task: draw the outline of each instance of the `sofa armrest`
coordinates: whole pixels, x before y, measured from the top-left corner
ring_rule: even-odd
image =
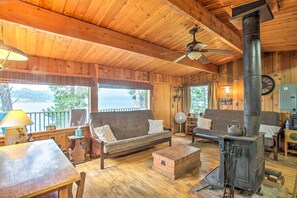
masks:
[[[104,141],[101,140],[93,136],[91,136],[91,140],[94,142],[97,142],[99,144],[104,144]]]
[[[90,138],[91,142],[90,140],[90,144],[91,148],[90,147],[91,152],[91,156],[93,157],[102,156],[104,145],[104,141],[101,140],[91,135]]]
[[[163,127],[164,130],[171,131],[171,128]]]

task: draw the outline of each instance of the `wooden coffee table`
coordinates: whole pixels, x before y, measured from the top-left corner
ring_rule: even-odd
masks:
[[[176,145],[178,146],[169,147],[159,151],[157,151],[152,154],[153,158],[153,164],[152,169],[169,178],[174,180],[176,179],[185,173],[201,165],[200,158],[200,154],[201,150],[202,149],[191,146],[185,145]]]

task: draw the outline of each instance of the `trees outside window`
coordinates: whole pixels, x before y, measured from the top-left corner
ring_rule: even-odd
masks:
[[[208,86],[192,86],[191,89],[191,107],[190,111],[197,114],[202,113],[208,108]]]
[[[43,110],[47,111],[63,111],[67,110],[68,111],[72,109],[87,109],[88,107],[88,89],[87,87],[77,86],[49,86],[49,88],[53,94],[54,98],[53,100],[54,104],[50,107],[46,109]]]
[[[13,109],[13,103],[11,97],[11,92],[12,88],[8,86],[10,85],[9,84],[5,84],[1,83],[0,86],[0,98],[1,102],[0,106],[0,110],[4,112],[7,112]]]

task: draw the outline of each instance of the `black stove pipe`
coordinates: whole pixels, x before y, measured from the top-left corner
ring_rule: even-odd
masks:
[[[242,21],[243,27],[243,61],[244,83],[244,125],[246,132],[246,136],[252,136],[259,135],[260,118],[261,108],[261,58],[260,35],[260,23],[259,10],[250,14],[244,16]]]

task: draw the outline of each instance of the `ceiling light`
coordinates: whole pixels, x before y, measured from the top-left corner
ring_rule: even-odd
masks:
[[[189,55],[187,55],[189,59],[194,60],[198,60],[202,55],[202,53],[198,51],[193,51],[189,53],[187,54]]]
[[[6,60],[19,61],[27,61],[28,59],[27,55],[20,50],[11,46],[7,45],[4,44],[3,41],[0,41],[0,59]]]
[[[5,69],[5,63],[7,60],[16,61],[27,61],[28,59],[27,55],[25,53],[18,49],[14,47],[4,44],[3,40],[0,40],[0,59],[3,61],[0,61],[0,71],[4,69]],[[1,28],[2,37],[4,40],[4,35],[3,26]]]

